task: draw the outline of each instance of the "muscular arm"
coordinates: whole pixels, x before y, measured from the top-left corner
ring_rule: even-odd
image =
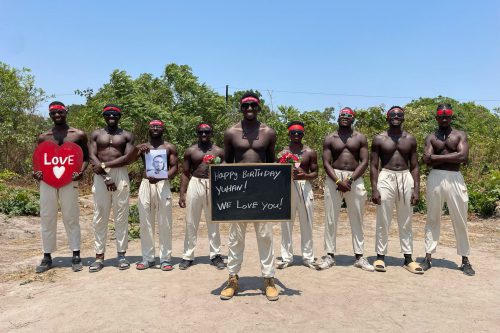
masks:
[[[230,130],[226,130],[224,134],[224,159],[226,163],[234,163],[235,155],[234,151],[234,147],[232,145],[232,136]]]
[[[188,184],[191,177],[191,166],[190,149],[188,148],[185,153],[184,156],[181,176],[180,195],[179,201],[179,205],[182,209],[186,207],[186,196]]]
[[[330,177],[335,183],[338,179],[332,166],[332,153],[330,148],[331,144],[331,140],[329,136],[328,136],[324,138],[323,147],[323,151],[322,155],[323,159],[323,163],[324,169],[328,177]]]
[[[97,144],[96,142],[99,131],[95,129],[91,134],[89,146],[89,159],[91,164],[97,167],[100,167],[100,162],[97,156]]]
[[[361,137],[360,139],[361,143],[359,154],[359,163],[352,175],[353,180],[355,180],[359,178],[363,175],[366,170],[368,166],[368,145],[367,140],[365,136],[361,134],[357,134],[362,136]]]
[[[266,150],[266,163],[273,163],[275,160],[275,151],[276,137],[276,133],[274,129],[270,129],[271,133],[270,134],[270,142]]]
[[[169,167],[168,174],[168,178],[170,179],[174,178],[178,171],[178,154],[175,146],[171,144],[170,144],[166,147],[168,147],[170,153],[169,155],[169,159],[168,163]]]
[[[419,171],[417,151],[417,143],[415,138],[411,137],[411,141],[412,146],[410,156],[410,172],[412,176],[414,183],[414,189],[411,198],[411,204],[415,206],[419,198],[419,188],[420,182]]]
[[[430,166],[434,165],[431,161],[431,155],[435,154],[434,153],[434,148],[432,144],[432,139],[433,135],[431,134],[429,134],[425,139],[424,153],[423,160],[426,165]]]
[[[372,144],[370,160],[370,178],[372,189],[372,201],[376,204],[380,204],[381,199],[377,187],[379,172],[379,166],[380,144],[380,139],[377,135],[373,140]]]
[[[441,163],[447,163],[456,164],[467,163],[468,161],[469,147],[467,137],[465,133],[461,132],[459,135],[460,141],[457,146],[457,150],[456,152],[444,155],[431,155],[431,160],[434,164]]]
[[[312,180],[318,177],[318,169],[317,154],[315,151],[311,151],[310,153],[310,157],[309,172],[307,173],[305,173],[305,179],[308,180]]]

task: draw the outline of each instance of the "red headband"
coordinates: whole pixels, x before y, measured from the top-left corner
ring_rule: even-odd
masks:
[[[198,125],[198,129],[205,128],[209,128],[210,130],[212,129],[210,125],[205,123],[200,124]]]
[[[49,111],[56,110],[66,110],[66,108],[62,105],[51,105],[53,106],[49,106]]]
[[[291,125],[288,129],[288,131],[297,130],[304,132],[304,127],[302,125],[298,124],[293,124],[295,125]]]
[[[260,102],[257,98],[250,96],[248,96],[241,100],[241,103],[243,103],[256,102],[258,105]]]
[[[153,120],[149,122],[149,125],[152,126],[158,125],[159,126],[164,127],[164,122],[163,122],[160,120]]]
[[[345,108],[341,110],[340,113],[340,114],[345,113],[347,113],[353,115],[355,118],[356,114],[352,109],[348,108]]]
[[[404,110],[398,107],[394,107],[394,108],[389,109],[386,114],[387,119],[389,117],[389,113],[394,110],[399,110],[403,112],[404,114]]]
[[[117,107],[113,106],[108,106],[104,108],[103,111],[104,112],[108,111],[112,111],[121,112],[121,109]]]
[[[437,116],[452,116],[453,114],[453,110],[451,109],[439,109],[441,110],[437,110],[436,113]]]

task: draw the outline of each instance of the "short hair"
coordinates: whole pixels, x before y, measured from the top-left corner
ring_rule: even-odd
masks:
[[[52,106],[56,105],[60,105],[61,106],[66,107],[65,104],[59,101],[54,101],[49,104],[49,108]]]
[[[442,104],[438,104],[436,111],[443,110],[453,110],[453,109],[451,105],[452,104],[446,103],[440,103]]]
[[[303,122],[299,121],[292,121],[287,124],[287,128],[289,128],[294,125],[299,125],[303,127],[305,127],[305,124]]]
[[[403,107],[396,105],[392,106],[388,109],[387,113],[388,112],[389,112],[394,109],[399,109],[404,112],[405,111]]]
[[[246,91],[240,99],[240,102],[244,99],[248,97],[252,97],[257,99],[259,102],[260,104],[260,99],[258,95],[252,91],[247,91],[247,93]]]

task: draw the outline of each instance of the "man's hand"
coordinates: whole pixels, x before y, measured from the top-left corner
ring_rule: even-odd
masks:
[[[35,171],[37,172],[33,172],[33,177],[36,181],[40,181],[43,180],[43,175],[42,171]]]
[[[112,179],[108,179],[110,180],[105,181],[107,180],[104,181],[108,191],[109,191],[113,192],[117,190],[117,187],[115,183]]]
[[[303,169],[299,167],[300,168],[293,168],[293,179],[296,180],[302,180],[306,179],[306,174]]]
[[[150,149],[148,144],[147,143],[143,143],[136,146],[136,148],[142,153],[149,153]]]
[[[146,178],[149,182],[150,184],[154,184],[158,183],[161,179],[159,179],[151,177],[146,177]]]
[[[100,165],[92,165],[93,172],[96,174],[100,175],[104,175],[106,174],[105,169],[104,171]]]
[[[72,175],[72,179],[73,181],[77,181],[81,180],[83,176],[83,172],[73,172]]]
[[[414,206],[416,205],[419,199],[419,191],[415,191],[415,189],[412,193],[411,198],[411,205]]]
[[[351,184],[347,179],[342,181],[341,181],[337,183],[337,190],[345,193],[351,190]]]
[[[424,153],[423,158],[424,163],[429,164],[432,162],[431,160],[431,156],[433,156],[427,153]]]
[[[373,189],[372,196],[372,202],[378,205],[382,204],[381,203],[381,198],[380,194],[377,189]]]
[[[185,194],[181,194],[179,200],[179,205],[181,208],[185,208],[186,206],[186,198]]]

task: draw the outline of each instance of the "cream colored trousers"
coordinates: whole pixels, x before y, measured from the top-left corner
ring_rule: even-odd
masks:
[[[155,261],[155,220],[158,220],[159,242],[159,252],[160,262],[170,262],[172,250],[172,225],[173,221],[172,212],[171,195],[170,184],[168,180],[163,180],[151,185],[148,179],[143,179],[139,188],[138,206],[140,221],[140,229],[141,247],[143,260],[151,262]]]
[[[126,252],[128,244],[128,227],[129,205],[130,184],[127,169],[127,167],[112,168],[108,174],[113,180],[117,187],[117,191],[108,191],[103,178],[99,175],[94,174],[94,180],[92,190],[94,202],[94,208],[93,223],[95,239],[95,250],[96,254],[104,254],[107,237],[108,225],[111,209],[113,209],[117,252]]]
[[[468,235],[467,224],[468,196],[467,189],[462,175],[460,172],[432,169],[428,177],[426,193],[427,207],[427,222],[425,228],[425,247],[426,253],[435,253],[440,234],[440,225],[443,205],[445,201],[448,207],[454,230],[457,246],[457,253],[461,256],[470,256],[470,247]]]
[[[324,243],[325,249],[327,253],[336,253],[336,239],[338,223],[342,203],[342,199],[345,199],[349,219],[351,228],[353,250],[355,254],[364,254],[363,215],[367,194],[362,177],[357,179],[351,184],[351,191],[343,193],[337,190],[337,186],[331,178],[327,176],[324,198],[326,221],[325,226]],[[346,179],[352,175],[352,171],[334,169],[336,175],[342,180]]]
[[[274,267],[274,255],[273,242],[272,223],[265,223],[253,222],[257,239],[258,248],[261,265],[262,277],[274,277],[275,270]],[[229,250],[227,267],[230,275],[236,275],[240,271],[243,260],[246,230],[248,223],[231,223],[228,245]]]
[[[209,244],[210,248],[210,259],[213,259],[216,255],[220,255],[220,251],[221,243],[218,223],[213,223],[209,222],[209,210],[208,203],[210,190],[209,185],[209,179],[191,177],[188,186],[186,196],[186,219],[185,234],[183,259],[188,260],[193,260],[197,241],[197,236],[202,210],[204,211],[206,224],[207,224]]]
[[[314,261],[312,230],[313,220],[313,212],[314,196],[310,182],[305,180],[295,180],[292,184],[292,208],[291,222],[282,222],[281,225],[282,236],[281,241],[281,254],[283,261],[289,262],[293,262],[292,230],[296,214],[298,210],[300,227],[302,256],[303,260]]]
[[[53,253],[57,248],[56,243],[58,206],[60,205],[63,220],[68,240],[70,250],[75,251],[80,251],[81,234],[79,222],[78,186],[78,182],[74,181],[58,189],[51,186],[42,181],[40,183],[40,210],[41,224],[42,246],[44,253]]]
[[[414,182],[409,170],[398,171],[394,171],[383,168],[379,174],[377,188],[381,196],[381,204],[377,206],[376,233],[376,240],[375,249],[377,254],[383,255],[387,254],[388,237],[394,206],[396,206],[401,252],[405,254],[412,254],[413,243],[412,232],[412,224],[411,219],[413,211],[411,204],[411,196],[414,186]]]

